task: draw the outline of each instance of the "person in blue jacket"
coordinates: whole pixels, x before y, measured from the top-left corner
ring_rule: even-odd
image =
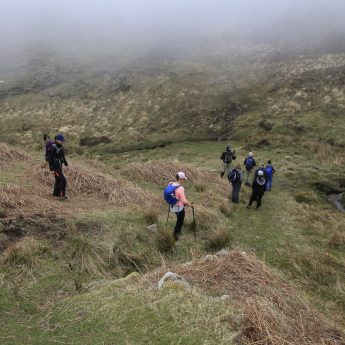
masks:
[[[268,160],[267,163],[266,167],[265,165],[265,170],[267,178],[266,190],[269,191],[271,191],[272,187],[273,176],[276,171],[272,165],[272,164],[271,160]]]
[[[248,157],[244,160],[244,164],[246,173],[246,183],[245,181],[246,186],[251,186],[250,181],[254,167],[256,166],[256,162],[253,156],[253,152],[249,152]]]

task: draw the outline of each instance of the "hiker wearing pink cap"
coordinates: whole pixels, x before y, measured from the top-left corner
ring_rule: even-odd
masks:
[[[185,195],[185,189],[183,185],[187,179],[187,178],[184,172],[178,172],[176,176],[176,181],[169,183],[169,186],[175,187],[174,192],[176,200],[176,203],[170,205],[170,211],[176,214],[177,219],[173,234],[174,239],[177,241],[181,235],[181,232],[184,221],[185,215],[185,206],[189,206],[193,208],[193,206],[187,199]]]

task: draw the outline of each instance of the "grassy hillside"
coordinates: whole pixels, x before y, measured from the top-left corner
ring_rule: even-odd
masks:
[[[260,118],[261,125],[276,132],[288,131],[298,135],[316,136],[332,144],[344,145],[341,133],[343,129],[343,117],[345,106],[344,81],[345,55],[340,53],[329,54],[304,51],[303,55],[271,47],[220,40],[202,50],[193,47],[179,53],[154,54],[138,57],[137,62],[130,58],[126,64],[115,56],[101,61],[88,60],[80,61],[45,52],[38,56],[31,52],[16,73],[7,71],[5,63],[0,70],[0,77],[4,82],[0,84],[0,139],[13,144],[37,145],[42,132],[55,133],[59,131],[67,135],[70,143],[70,150],[95,153],[118,152],[128,149],[150,147],[179,141],[224,139],[232,134],[233,122],[236,118],[255,115]]]
[[[265,195],[263,208],[259,211],[245,209],[244,202],[248,201],[250,189],[244,187],[241,195],[242,203],[237,206],[228,202],[229,189],[228,182],[219,178],[219,156],[224,144],[209,142],[175,144],[167,147],[121,154],[104,158],[103,162],[76,157],[71,159],[71,169],[68,173],[70,196],[68,202],[56,202],[50,198],[51,177],[39,168],[41,158],[3,145],[1,156],[8,157],[2,167],[0,203],[2,209],[1,256],[1,303],[2,342],[6,344],[67,342],[72,344],[101,342],[106,343],[198,343],[200,336],[208,343],[229,343],[229,339],[242,339],[239,343],[250,343],[254,333],[247,334],[244,318],[245,300],[237,299],[214,304],[209,302],[211,291],[202,292],[196,284],[197,293],[172,289],[167,295],[137,287],[136,278],[125,283],[111,281],[133,272],[144,274],[157,267],[170,266],[173,271],[177,269],[174,265],[203,257],[206,253],[213,253],[225,247],[256,254],[257,259],[280,271],[283,280],[288,280],[297,295],[317,313],[322,313],[329,321],[337,323],[340,331],[344,324],[344,237],[345,216],[334,209],[327,201],[326,191],[343,189],[344,159],[341,149],[313,141],[287,143],[281,140],[289,136],[271,137],[271,144],[255,150],[258,161],[271,158],[278,171],[272,192]],[[187,211],[187,223],[182,240],[174,245],[170,236],[173,226],[172,217],[165,233],[166,210],[161,200],[161,187],[173,177],[175,170],[185,169],[189,176],[188,195],[196,204],[197,241],[188,228],[192,215]],[[241,162],[250,146],[246,141],[233,142]],[[275,329],[278,335],[290,339],[298,339],[288,333],[297,326],[292,324],[288,330]],[[255,339],[263,340],[267,335],[261,327],[255,329]],[[153,222],[158,222],[160,231],[154,234],[145,228]],[[224,290],[223,294],[232,294],[220,275],[217,282]],[[162,268],[162,273],[148,279],[153,286],[168,268]],[[192,332],[187,335],[181,329],[192,322]],[[182,298],[184,309],[172,309]],[[260,318],[268,318],[266,312],[260,309]],[[225,326],[219,319],[231,320]],[[317,334],[314,343],[322,343]],[[182,273],[192,286],[194,282]]]
[[[46,55],[22,65],[20,72],[0,70],[6,77],[0,88],[0,160],[0,344],[345,344],[345,214],[338,211],[328,200],[328,193],[345,191],[344,118],[344,83],[345,59],[343,54],[295,54],[260,46],[224,47],[206,53],[196,52],[167,57],[156,56],[120,64],[105,61],[100,64],[61,61],[54,55]],[[237,162],[241,164],[249,151],[253,151],[257,162],[272,160],[277,171],[272,192],[266,193],[260,210],[246,209],[251,189],[243,186],[239,206],[229,202],[230,187],[228,181],[219,177],[220,163],[219,156],[227,142],[236,150]],[[65,133],[70,169],[67,173],[69,200],[59,202],[51,197],[53,178],[47,170],[42,169],[41,133]],[[188,198],[194,202],[196,215],[196,240],[192,230],[192,214],[188,209],[183,238],[175,244],[171,236],[175,218],[171,216],[166,227],[167,208],[162,199],[162,189],[180,169],[185,171],[189,179],[186,186]],[[157,290],[158,280],[168,271],[177,272],[189,285],[170,282],[161,290]],[[157,223],[157,230],[147,227]]]

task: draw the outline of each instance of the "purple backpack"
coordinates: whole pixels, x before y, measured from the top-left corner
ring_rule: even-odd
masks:
[[[47,160],[49,156],[49,153],[55,143],[54,141],[48,141],[45,146],[45,156]]]

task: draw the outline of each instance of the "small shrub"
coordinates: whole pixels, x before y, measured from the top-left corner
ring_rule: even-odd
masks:
[[[23,248],[17,247],[12,247],[8,252],[6,259],[5,258],[5,263],[12,265],[18,265],[27,266],[28,268],[32,268],[35,266],[36,260],[35,256],[31,253],[23,250]]]
[[[115,271],[118,276],[124,276],[129,274],[133,272],[138,272],[142,273],[146,268],[149,263],[147,257],[147,253],[139,251],[135,248],[125,248],[121,245],[115,245],[113,249],[113,264]]]
[[[156,232],[155,237],[155,241],[157,249],[161,252],[168,252],[172,251],[175,245],[175,240],[174,240],[172,235],[169,231],[165,230],[160,230]]]
[[[221,203],[220,208],[221,213],[225,215],[226,217],[230,217],[232,213],[231,207],[229,203],[224,201],[224,202]]]
[[[330,247],[340,247],[345,246],[345,235],[341,233],[336,231],[331,236],[328,243]]]
[[[79,234],[74,234],[70,242],[69,248],[71,261],[70,264],[72,267],[76,267],[79,272],[86,273],[101,277],[105,276],[105,263],[102,257],[99,253],[99,251],[87,237]]]
[[[316,197],[313,193],[307,192],[297,192],[299,193],[295,193],[294,197],[297,202],[300,203],[304,203],[313,204],[317,202],[317,198]]]
[[[24,266],[29,269],[33,269],[39,261],[40,257],[50,253],[50,249],[46,245],[32,239],[27,239],[26,242],[16,245],[7,249],[5,263],[15,266]]]
[[[151,207],[146,208],[144,211],[144,217],[145,221],[148,225],[155,224],[153,223],[157,224],[158,222],[158,217],[159,215],[158,210],[151,206]]]
[[[213,250],[220,250],[228,246],[230,241],[230,237],[229,230],[223,227],[218,229],[215,232],[211,233],[209,237],[208,236],[208,241],[206,245],[208,249]]]

